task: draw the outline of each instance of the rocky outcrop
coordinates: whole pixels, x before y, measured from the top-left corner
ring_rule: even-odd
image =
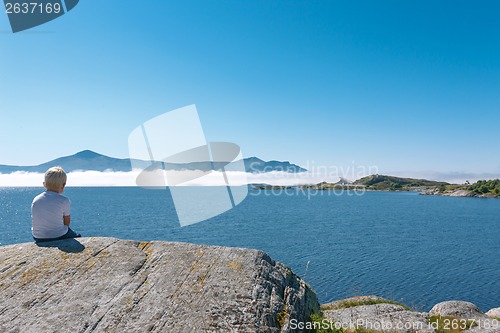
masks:
[[[432,333],[436,331],[437,320],[453,320],[466,321],[469,326],[468,333],[500,333],[499,308],[492,309],[485,314],[472,303],[460,301],[447,301],[435,305],[429,313],[414,311],[404,305],[374,296],[361,296],[333,302],[322,306],[322,317],[316,296],[309,286],[286,266],[273,260],[263,252],[256,250],[166,242],[142,242],[121,240],[113,238],[81,238],[41,244],[28,243],[0,247],[0,332],[177,332],[305,332],[313,323],[310,319],[325,321],[336,327],[343,327],[345,332],[353,332],[356,327],[382,332]]]
[[[361,328],[371,331],[384,332],[432,333],[438,331],[443,332],[443,328],[464,327],[469,329],[463,331],[470,333],[500,333],[500,322],[486,315],[474,304],[461,301],[449,301],[436,304],[429,313],[414,311],[401,304],[374,296],[362,296],[336,301],[322,306],[324,318],[329,322],[334,323],[335,328],[343,327],[345,331],[354,331]]]
[[[429,325],[429,315],[425,313],[419,313],[397,303],[374,296],[360,296],[330,303],[322,306],[324,317],[336,323],[338,327],[343,327],[344,329],[351,330],[362,328],[369,330],[380,331],[411,332],[432,333],[436,331]]]
[[[432,189],[427,189],[420,192],[421,195],[435,195],[440,196],[461,197],[476,197],[477,195],[471,191],[459,189],[460,190],[453,190],[441,191],[437,188],[430,188]]]
[[[273,260],[263,252],[255,250],[163,242],[141,242],[121,240],[110,238],[83,238],[40,244],[29,243],[0,247],[0,332],[240,332],[290,332],[290,319],[308,322],[310,314],[319,310],[317,298],[309,286],[286,266]]]
[[[439,196],[460,197],[467,197],[488,198],[499,198],[492,193],[480,194],[464,189],[439,191],[439,188],[430,188],[432,189],[428,189],[420,191],[421,196],[422,195],[435,195]]]
[[[492,309],[485,313],[488,317],[500,319],[500,308],[494,308]]]
[[[475,304],[469,302],[461,301],[446,301],[437,304],[429,311],[430,315],[435,316],[449,316],[467,319],[473,320],[476,319],[483,319],[487,317]]]
[[[460,320],[473,322],[473,326],[466,332],[473,333],[500,333],[500,322],[489,317],[485,314],[473,303],[462,301],[447,301],[436,304],[431,310],[429,314],[433,316],[437,316],[453,318],[457,318]]]

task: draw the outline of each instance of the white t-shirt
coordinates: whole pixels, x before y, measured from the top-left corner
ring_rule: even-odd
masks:
[[[35,197],[32,203],[32,233],[35,238],[56,238],[65,235],[68,231],[68,226],[65,226],[63,222],[63,216],[70,216],[70,199],[52,191],[46,191]]]

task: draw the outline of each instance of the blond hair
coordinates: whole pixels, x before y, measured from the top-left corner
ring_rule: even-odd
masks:
[[[67,180],[67,176],[64,170],[60,167],[53,167],[49,169],[48,169],[45,174],[45,187],[49,190],[54,191],[58,191],[62,188],[61,187],[65,185]]]

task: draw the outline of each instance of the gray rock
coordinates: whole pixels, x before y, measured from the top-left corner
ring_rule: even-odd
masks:
[[[265,253],[255,250],[197,245],[181,243],[128,241],[111,238],[82,238],[48,243],[40,247],[32,243],[0,247],[0,332],[248,332],[289,332],[290,320],[307,321],[310,314],[319,310],[317,298],[309,286],[284,265],[274,261]]]
[[[459,326],[463,322],[459,320],[468,320],[474,322],[475,326],[466,331],[469,333],[500,333],[500,322],[485,315],[475,304],[463,301],[447,301],[436,304],[430,311],[430,315],[435,316],[446,316],[458,318]]]
[[[486,315],[474,304],[469,302],[461,301],[447,301],[436,304],[429,313],[433,316],[451,316],[466,319],[479,319],[486,318]]]
[[[476,322],[473,327],[465,332],[471,333],[500,333],[500,322],[486,316],[472,303],[460,301],[450,301],[440,303],[433,307],[430,313],[411,311],[400,305],[376,296],[361,296],[333,302],[322,306],[324,317],[338,326],[348,330],[353,330],[359,327],[375,331],[384,332],[408,332],[431,333],[435,332],[436,326],[429,323],[430,316],[446,316],[448,320],[457,320],[457,325],[471,324],[465,321],[467,320]],[[380,304],[369,304],[376,302]]]
[[[330,310],[323,310],[324,317],[342,327],[351,330],[362,327],[371,330],[389,332],[409,332],[434,333],[434,331],[428,322],[429,314],[410,311],[400,305],[384,303],[368,305],[361,305],[345,308],[339,307],[347,301],[368,301],[372,300],[383,301],[383,299],[375,296],[362,296],[334,302],[323,306],[324,309],[332,309]]]
[[[500,308],[494,308],[489,310],[489,311],[485,313],[489,318],[480,320],[478,327],[473,328],[467,332],[474,333],[500,333]]]
[[[500,318],[500,306],[499,308],[495,308],[491,309],[487,312],[485,314],[490,317],[496,318]]]
[[[473,197],[474,195],[475,194],[467,190],[457,190],[449,193],[446,195],[453,197]]]

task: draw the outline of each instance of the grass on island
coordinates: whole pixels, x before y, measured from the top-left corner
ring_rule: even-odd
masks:
[[[366,305],[385,304],[390,304],[397,305],[401,306],[407,310],[411,311],[411,308],[401,303],[389,300],[381,299],[359,299],[354,300],[345,300],[340,302],[333,305],[326,305],[322,306],[322,310],[332,310],[345,308],[349,308],[353,307]]]
[[[438,329],[436,329],[436,333],[459,333],[464,332],[469,329],[478,325],[475,321],[462,319],[457,317],[449,316],[432,316],[429,320],[429,324],[431,324]]]

